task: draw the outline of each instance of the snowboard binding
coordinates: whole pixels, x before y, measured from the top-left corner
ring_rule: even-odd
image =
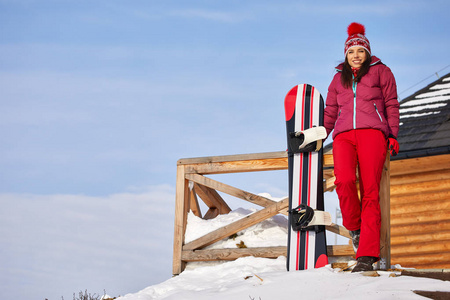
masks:
[[[304,204],[300,204],[299,206],[293,209],[289,210],[291,225],[293,230],[296,231],[318,230],[318,225],[332,225],[331,216],[328,212],[314,210],[310,207]]]
[[[321,141],[327,137],[326,128],[322,126],[313,127],[302,131],[294,132],[289,132],[289,142],[290,150],[294,153],[301,153],[306,152],[319,151],[322,147],[323,141]]]

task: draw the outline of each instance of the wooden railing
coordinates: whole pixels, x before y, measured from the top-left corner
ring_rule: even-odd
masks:
[[[184,270],[186,262],[195,261],[232,260],[245,256],[252,256],[274,258],[287,254],[287,246],[271,247],[247,248],[205,250],[203,248],[278,214],[287,215],[288,205],[288,197],[278,202],[237,188],[212,179],[204,175],[215,174],[284,170],[288,169],[287,152],[275,152],[180,159],[177,164],[176,200],[173,260],[173,274],[179,274]],[[262,209],[188,243],[185,243],[185,234],[187,222],[187,215],[190,210],[196,215],[205,219],[211,219],[220,214],[227,214],[232,210],[218,192],[221,192],[263,207]],[[381,252],[382,262],[381,267],[390,266],[389,193],[389,155],[383,173],[380,195],[381,199],[382,219]],[[333,156],[327,153],[324,157],[324,191],[330,191],[334,189]],[[329,256],[349,256],[354,254],[351,245],[329,245],[327,248]],[[349,234],[345,228],[335,224],[326,227],[327,230],[348,238]],[[209,209],[202,217],[197,195],[201,198]]]

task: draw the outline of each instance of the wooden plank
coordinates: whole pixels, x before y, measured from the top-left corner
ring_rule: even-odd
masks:
[[[416,235],[429,234],[427,233],[433,232],[450,231],[450,220],[441,220],[437,221],[422,223],[409,223],[402,225],[391,225],[391,237],[393,236]]]
[[[450,199],[450,189],[445,191],[433,192],[429,192],[425,191],[422,193],[418,195],[400,195],[396,196],[391,194],[391,207],[399,205],[420,205],[423,203],[431,201],[440,200],[446,200]]]
[[[189,196],[190,202],[190,209],[194,214],[196,216],[200,218],[202,218],[201,210],[199,204],[196,193],[195,193],[193,188],[194,187],[190,188]]]
[[[422,243],[431,242],[435,242],[450,243],[450,231],[441,232],[437,231],[435,232],[431,232],[424,234],[413,234],[409,235],[395,236],[391,237],[391,244],[397,246],[404,245],[408,245]]]
[[[276,203],[256,212],[246,216],[234,222],[216,230],[184,245],[183,250],[195,250],[207,246],[238,232],[244,229],[254,225],[279,213],[279,211],[286,209],[289,205],[288,200],[290,199],[286,198]]]
[[[442,211],[424,212],[414,214],[400,215],[396,215],[396,217],[391,219],[391,226],[394,225],[404,225],[413,223],[430,222],[445,221],[450,219],[450,211],[448,210],[440,210]]]
[[[348,245],[328,245],[327,248],[327,252],[328,256],[354,256],[355,254],[352,246]]]
[[[449,169],[426,172],[420,172],[412,174],[400,175],[392,177],[391,178],[391,186],[394,185],[406,185],[414,183],[424,182],[431,181],[438,181],[448,179],[450,179],[450,167]]]
[[[195,191],[209,208],[217,208],[219,214],[225,214],[230,213],[231,209],[228,205],[223,199],[217,192],[217,191],[208,187],[194,183],[194,189]]]
[[[323,159],[323,166],[326,167],[334,167],[334,163],[333,156],[332,154],[324,154]]]
[[[335,177],[334,170],[335,169],[327,169],[329,168],[323,170],[323,176],[325,180],[330,179],[330,178]]]
[[[207,261],[234,260],[241,257],[249,256],[269,258],[277,258],[280,256],[285,256],[287,251],[287,246],[279,246],[277,247],[265,247],[243,248],[221,249],[195,250],[184,250],[182,253],[182,260],[187,262],[198,261]]]
[[[273,247],[261,247],[243,248],[221,249],[193,250],[182,250],[182,260],[186,262],[201,261],[219,261],[223,260],[228,261],[237,259],[241,257],[249,256],[269,258],[276,258],[287,255],[287,246],[275,246]],[[354,256],[353,248],[348,245],[329,245],[327,248],[327,254],[332,257],[341,256]]]
[[[334,233],[345,237],[350,239],[351,238],[348,230],[344,227],[333,223],[332,225],[328,226],[326,226],[326,230],[327,230]]]
[[[448,169],[450,165],[450,154],[446,154],[442,155],[428,156],[426,157],[414,158],[399,160],[392,161],[391,166],[391,176],[394,177],[399,175],[410,174],[416,174],[420,169],[420,172],[425,172]]]
[[[209,208],[213,207],[214,208],[217,206],[213,197],[213,196],[208,193],[210,190],[203,188],[199,185],[193,182],[193,190]]]
[[[184,239],[187,221],[187,214],[189,206],[188,200],[189,198],[189,194],[188,183],[185,179],[184,166],[178,166],[177,169],[176,190],[175,209],[174,239],[173,250],[173,274],[180,274],[184,270],[185,266],[181,259],[182,251],[182,246],[184,242]]]
[[[264,207],[265,207],[273,204],[277,202],[265,197],[253,194],[234,187],[220,182],[204,176],[197,174],[187,174],[186,178],[194,182],[208,187],[212,189],[220,191],[230,195]],[[287,215],[287,212],[284,213]]]
[[[276,152],[255,153],[249,154],[226,155],[218,156],[201,157],[193,158],[185,158],[179,159],[177,163],[178,165],[197,164],[205,164],[225,162],[249,161],[254,160],[279,159],[284,159],[287,161],[287,151],[278,151]]]
[[[249,172],[263,171],[286,170],[287,168],[287,159],[283,158],[275,158],[271,159],[253,160],[248,160],[225,162],[214,162],[206,164],[192,164],[186,165],[186,173],[213,174],[224,174],[228,173]]]
[[[333,191],[336,187],[337,186],[333,183],[335,182],[336,178],[334,175],[333,177],[326,179],[324,183],[324,192],[326,192]]]
[[[422,212],[427,212],[445,210],[450,210],[450,203],[449,199],[445,199],[434,201],[420,201],[422,200],[417,198],[415,202],[412,198],[411,203],[407,204],[397,205],[391,205],[391,217],[394,218],[398,215],[411,214],[416,214]]]
[[[206,213],[204,217],[203,218],[203,219],[208,220],[213,219],[219,215],[220,213],[219,214],[219,209],[218,209],[215,207],[211,207]]]
[[[403,267],[428,268],[450,268],[450,252],[443,253],[434,253],[430,254],[422,253],[415,255],[408,255],[404,256],[400,255],[392,255],[392,262],[395,264],[399,264]]]
[[[426,268],[437,268],[431,266],[433,265],[445,263],[450,264],[450,253],[440,253],[442,254],[435,253],[431,254],[421,253],[416,255],[409,255],[405,256],[393,255],[393,263],[402,265],[402,267],[412,267],[416,266],[419,268],[424,265],[426,265]]]
[[[397,245],[391,249],[393,255],[404,255],[411,254],[415,255],[419,253],[439,253],[450,252],[450,241],[433,241],[435,242],[418,243],[402,245]]]
[[[450,190],[450,178],[445,180],[441,180],[422,182],[400,185],[391,186],[391,195],[395,196],[408,195],[419,195],[426,192],[428,193],[433,192],[437,192],[446,191]]]
[[[266,171],[273,170],[283,170],[288,169],[287,156],[287,152],[283,151],[275,152],[249,154],[218,156],[179,159],[177,165],[188,165],[191,167],[186,169],[186,173],[214,174],[240,172]],[[324,154],[324,167],[332,167],[334,166],[332,154]]]

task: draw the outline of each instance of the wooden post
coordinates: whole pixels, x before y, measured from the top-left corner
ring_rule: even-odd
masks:
[[[176,191],[175,208],[174,240],[173,249],[173,274],[179,274],[184,270],[185,264],[182,260],[182,248],[184,243],[184,239],[187,222],[187,214],[189,210],[190,201],[189,192],[188,182],[185,178],[185,167],[182,165],[178,165],[177,168]]]
[[[380,199],[381,219],[380,242],[380,260],[377,264],[378,269],[389,269],[391,266],[391,256],[390,233],[390,155],[389,151],[388,151],[383,169],[380,185]]]

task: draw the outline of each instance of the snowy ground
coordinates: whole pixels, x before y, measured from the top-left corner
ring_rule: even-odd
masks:
[[[450,292],[450,282],[432,279],[403,276],[398,276],[400,272],[377,272],[382,276],[376,277],[370,277],[344,272],[334,269],[329,265],[323,268],[304,271],[286,272],[286,258],[270,259],[250,257],[245,257],[235,261],[218,263],[203,263],[189,264],[185,271],[179,275],[159,284],[151,286],[133,294],[129,294],[119,298],[120,300],[167,299],[199,300],[206,299],[260,300],[279,299],[361,299],[363,294],[365,300],[378,299],[426,299],[413,293],[413,290],[438,291],[445,291]],[[235,239],[226,239],[208,247],[211,248],[232,248],[242,241],[249,247],[273,246],[286,245],[286,217],[278,215],[239,233]],[[189,213],[186,241],[192,240],[252,212],[245,209],[238,209],[227,215],[222,215],[212,220],[205,221]]]

